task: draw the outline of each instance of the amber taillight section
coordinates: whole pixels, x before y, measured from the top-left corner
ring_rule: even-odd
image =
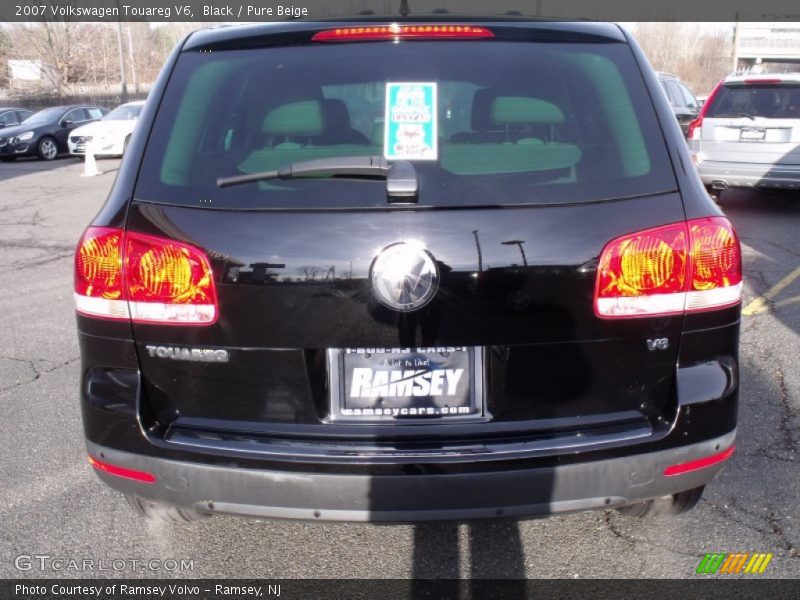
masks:
[[[90,316],[167,324],[208,325],[217,321],[218,306],[212,268],[205,252],[195,246],[174,240],[111,228],[90,227],[83,236],[76,251],[75,274],[75,299],[78,312]]]
[[[689,231],[692,242],[693,271],[692,276],[692,289],[697,290],[704,290],[735,285],[742,280],[740,245],[734,230],[726,219],[722,218],[695,219],[689,223]]]
[[[599,259],[594,303],[596,315],[603,318],[622,318],[678,314],[688,311],[708,310],[737,304],[741,298],[742,275],[740,243],[730,222],[725,217],[708,217],[658,227],[622,236],[609,242],[603,250]]]
[[[75,292],[86,296],[110,299],[119,299],[122,294],[121,274],[122,270],[121,239],[123,233],[119,230],[106,228],[90,228],[83,236],[78,246],[75,257]]]

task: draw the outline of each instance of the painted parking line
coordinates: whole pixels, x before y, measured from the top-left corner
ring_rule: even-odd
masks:
[[[770,307],[770,302],[781,292],[800,277],[800,265],[793,270],[793,271],[783,278],[762,295],[755,298],[741,311],[744,316],[753,316],[768,311]],[[775,306],[782,306],[800,301],[800,296],[794,297],[779,301]]]
[[[777,307],[781,307],[792,304],[796,303],[800,303],[800,295],[793,297],[776,302],[775,301],[775,306]]]

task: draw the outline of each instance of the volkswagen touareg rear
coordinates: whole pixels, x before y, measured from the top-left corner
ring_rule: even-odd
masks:
[[[733,450],[736,423],[741,266],[737,234],[705,192],[657,78],[629,34],[610,24],[441,19],[388,21],[373,17],[355,22],[267,24],[203,31],[191,35],[174,51],[149,96],[109,199],[80,240],[76,254],[75,301],[83,363],[81,395],[89,461],[106,483],[124,494],[141,515],[186,520],[215,513],[287,518],[387,521],[513,517],[610,507],[641,514],[663,509],[674,514],[690,508]]]

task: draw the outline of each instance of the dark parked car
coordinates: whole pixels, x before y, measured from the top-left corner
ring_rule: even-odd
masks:
[[[20,124],[34,112],[26,109],[11,107],[0,107],[0,129]]]
[[[89,461],[103,481],[122,493],[140,514],[157,519],[190,520],[217,513],[316,520],[403,521],[512,517],[614,507],[635,515],[689,510],[734,451],[739,383],[738,348],[742,280],[740,246],[734,229],[705,192],[656,75],[630,35],[613,24],[474,20],[435,15],[437,20],[368,17],[352,22],[294,22],[208,30],[189,35],[172,54],[150,94],[111,193],[78,244],[75,260],[75,295],[82,364],[80,393]]]
[[[12,161],[19,157],[28,156],[37,156],[43,160],[53,160],[61,153],[68,152],[68,134],[75,128],[100,119],[106,114],[107,110],[101,107],[72,105],[47,108],[33,114],[24,120],[21,124],[0,130],[0,161]]]
[[[677,76],[659,71],[658,75],[660,83],[666,94],[670,104],[684,134],[687,136],[689,125],[692,121],[697,118],[700,108],[700,104],[693,93],[689,89]]]

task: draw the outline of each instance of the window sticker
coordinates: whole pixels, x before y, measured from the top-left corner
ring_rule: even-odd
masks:
[[[388,82],[386,86],[386,99],[384,149],[384,158],[391,160],[434,160],[438,159],[437,120],[437,84],[433,82]]]

